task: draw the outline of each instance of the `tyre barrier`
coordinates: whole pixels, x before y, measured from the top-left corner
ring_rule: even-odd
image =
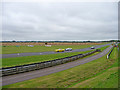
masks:
[[[54,66],[66,63],[72,61],[76,60],[80,58],[82,58],[89,55],[99,51],[101,50],[95,49],[97,50],[88,53],[75,55],[73,56],[63,58],[59,59],[58,59],[47,61],[36,63],[30,64],[22,65],[11,67],[2,68],[1,67],[0,72],[2,72],[2,76],[5,76],[15,74],[26,72],[37,70],[50,67],[53,66]]]

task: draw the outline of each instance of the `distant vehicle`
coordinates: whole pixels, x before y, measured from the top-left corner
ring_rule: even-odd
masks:
[[[64,52],[66,50],[62,49],[57,49],[54,51],[59,52]]]
[[[115,43],[114,47],[118,47],[117,43],[116,45]]]
[[[94,45],[93,47],[92,45],[91,49],[95,49]]]
[[[44,45],[47,47],[51,47],[51,45]]]
[[[34,47],[34,45],[26,45],[29,47]]]
[[[72,51],[72,48],[66,48],[65,51]]]

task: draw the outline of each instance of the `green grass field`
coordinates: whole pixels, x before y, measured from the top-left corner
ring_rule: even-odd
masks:
[[[106,59],[106,55],[98,59],[85,64],[80,65],[73,68],[72,68],[62,71],[45,76],[44,76],[37,78],[29,80],[28,80],[21,82],[9,85],[3,86],[3,88],[117,88],[118,86],[118,58],[118,52],[117,48],[114,48],[113,52],[111,53],[111,57],[110,59]]]
[[[20,57],[8,58],[3,58],[2,61],[2,67],[8,67],[12,66],[21,65],[33,63],[39,62],[52,60],[66,57],[75,55],[83,53],[82,54],[89,52],[94,50],[89,50],[91,51],[77,52],[73,52],[63,53],[53,54],[43,55],[29,56]],[[103,50],[105,49],[110,46],[106,46],[99,49]]]
[[[92,51],[92,50],[88,51],[80,52],[75,52],[63,53],[53,54],[43,55],[29,56],[20,57],[10,58],[3,58],[2,61],[2,67],[8,67],[12,66],[21,65],[27,64],[40,62],[52,60],[66,57],[75,55],[79,54],[83,53],[82,54]]]
[[[55,51],[55,49],[63,48],[61,49],[69,48],[73,48],[73,50],[76,49],[80,49],[90,47],[94,45],[52,45],[51,47],[41,46],[36,45],[36,46],[33,47],[23,46],[18,47],[14,46],[10,46],[2,47],[2,54],[7,54],[16,53],[20,53],[33,52],[42,52],[51,51]]]

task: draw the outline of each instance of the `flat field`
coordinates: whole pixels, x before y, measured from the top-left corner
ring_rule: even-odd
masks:
[[[59,72],[45,76],[44,76],[37,78],[29,80],[28,80],[21,82],[9,85],[3,86],[3,88],[47,88],[45,87],[50,88],[118,88],[118,49],[116,48],[115,47],[112,53],[111,52],[111,57],[108,59],[106,59],[106,55],[100,58],[85,64],[77,66],[73,68],[69,69]]]
[[[3,58],[2,61],[2,67],[7,67],[21,65],[35,63],[39,62],[48,61],[52,60],[66,57],[75,55],[80,54],[82,54],[92,51],[92,50],[88,51],[80,52],[76,52],[62,53],[55,54],[43,55],[29,56],[20,57],[10,58]]]
[[[21,42],[13,42],[11,43],[0,43],[0,46],[2,44],[4,46],[10,46],[21,45],[25,46],[23,45],[45,45],[45,43],[40,42],[42,43],[29,42],[31,43]],[[47,43],[47,45],[97,45],[106,44],[104,43],[64,43],[60,42],[62,43],[52,42],[54,43]]]
[[[2,45],[2,54],[6,54],[19,53],[34,52],[42,52],[51,51],[55,51],[55,49],[63,48],[61,49],[69,48],[73,48],[73,50],[76,49],[80,49],[90,47],[95,45],[99,45],[104,44],[106,43],[50,43],[48,44],[53,46],[49,47],[46,47],[43,42],[42,44],[40,43],[2,43],[3,47]],[[26,45],[34,45],[34,47],[29,47]],[[19,45],[19,47],[17,46],[15,45]]]
[[[42,52],[51,51],[55,51],[55,49],[59,49],[59,48],[63,49],[67,48],[80,49],[90,47],[93,45],[52,45],[51,47],[41,46],[37,46],[37,45],[33,47],[23,46],[18,47],[14,46],[10,46],[2,47],[2,54],[8,54],[15,53],[19,53],[32,52]]]
[[[29,56],[20,57],[8,58],[3,58],[2,61],[2,67],[8,67],[12,66],[21,65],[27,64],[40,62],[52,60],[66,57],[75,55],[79,54],[83,54],[94,50],[89,50],[91,51],[77,52],[73,52],[61,53],[55,54],[43,55]],[[106,46],[99,49],[103,50],[105,49],[110,46]]]

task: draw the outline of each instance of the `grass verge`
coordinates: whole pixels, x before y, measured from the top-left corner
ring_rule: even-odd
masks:
[[[82,65],[77,66],[73,68],[72,68],[59,72],[37,78],[29,80],[28,80],[21,82],[9,85],[3,86],[3,88],[34,88],[64,88],[79,87],[84,88],[82,87],[89,88],[87,87],[93,88],[91,87],[100,88],[102,87],[107,88],[113,88],[113,87],[117,88],[117,75],[116,77],[117,71],[117,62],[118,64],[117,55],[117,48],[114,48],[113,52],[111,54],[112,58],[108,59],[106,59],[106,55],[98,59]],[[89,82],[87,81],[93,81],[89,79],[98,80],[100,80],[100,82],[95,81],[95,83],[90,83],[88,87],[87,85]],[[82,84],[85,80],[85,86],[80,85],[81,82]],[[105,78],[103,79],[101,81],[101,78]],[[107,78],[109,78],[109,82],[108,80]],[[105,79],[106,81],[106,82],[104,81]],[[112,86],[110,85],[113,84]],[[115,78],[114,76],[115,74]],[[108,76],[105,76],[106,75]],[[96,79],[93,79],[94,78]],[[113,78],[115,79],[112,79]]]
[[[1,46],[0,47],[2,47],[2,52],[0,54],[6,54],[19,53],[35,52],[44,52],[51,51],[55,51],[55,49],[63,48],[62,49],[68,48],[72,48],[73,50],[76,49],[89,48],[87,47],[95,46],[95,44],[93,44],[87,45],[89,44],[85,45],[86,44],[82,45],[52,45],[51,47],[47,47],[43,45],[42,46],[40,45],[34,45],[34,47],[22,46],[17,47],[19,46]],[[101,45],[108,44],[106,43],[100,43],[102,44],[98,44]]]
[[[21,53],[34,52],[42,52],[51,51],[55,51],[55,49],[64,48],[62,49],[69,48],[73,48],[73,50],[76,49],[80,49],[90,47],[93,45],[52,45],[51,47],[41,46],[35,45],[34,47],[22,46],[18,47],[14,46],[10,46],[2,47],[2,54],[8,54],[17,53]]]
[[[28,64],[40,62],[53,60],[56,59],[67,57],[79,54],[83,53],[82,54],[92,51],[92,50],[89,51],[79,52],[75,52],[63,53],[53,54],[43,55],[29,56],[20,57],[8,58],[3,58],[2,61],[2,67],[8,67],[20,65]]]
[[[9,67],[14,66],[27,64],[40,62],[52,60],[66,57],[75,55],[79,54],[83,53],[82,54],[93,51],[94,50],[90,50],[90,51],[79,52],[75,52],[63,53],[54,54],[44,55],[30,56],[19,57],[9,58],[3,58],[2,61],[2,67]],[[108,46],[104,46],[106,47],[99,48],[102,50],[106,49]]]

